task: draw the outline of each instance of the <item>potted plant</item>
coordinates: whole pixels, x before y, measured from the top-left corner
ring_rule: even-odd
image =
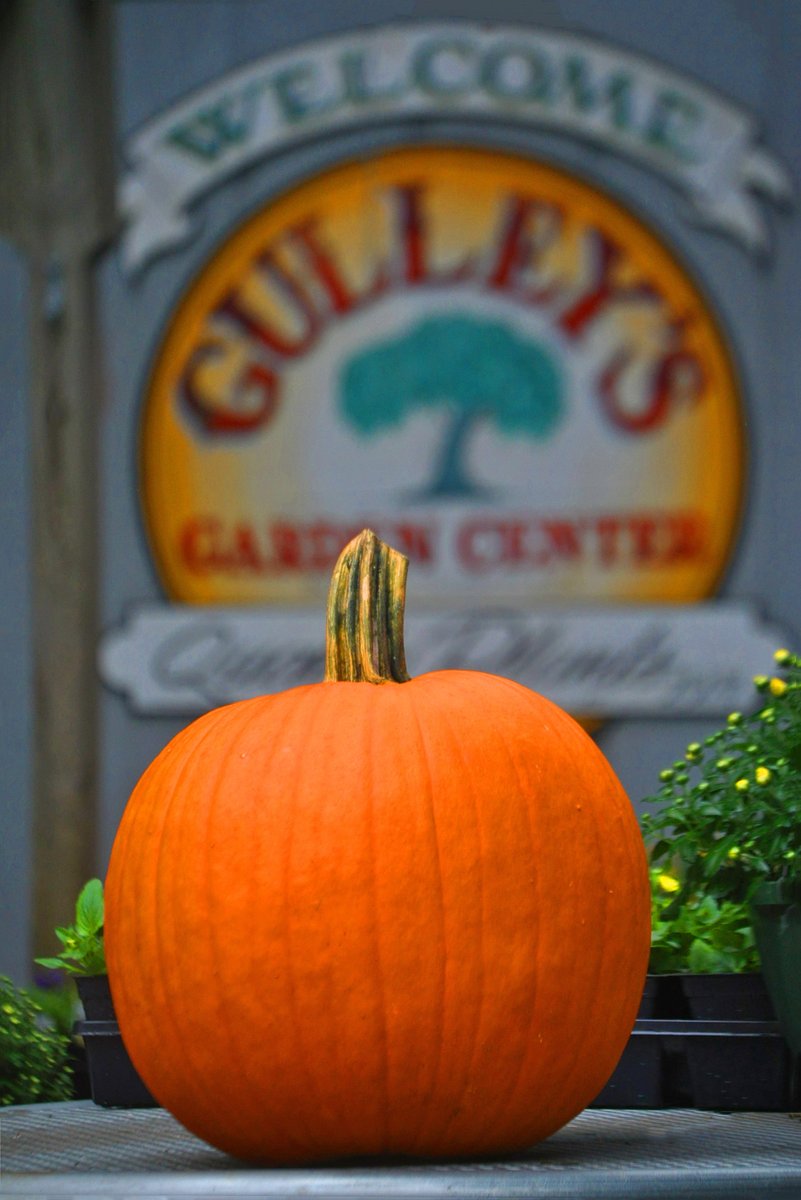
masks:
[[[732,900],[720,900],[699,892],[674,909],[681,883],[672,875],[652,869],[653,893],[652,948],[649,969],[660,986],[656,1011],[662,1020],[640,1025],[641,1032],[659,1036],[665,1104],[690,1104],[696,1108],[739,1110],[785,1110],[792,1101],[793,1085],[790,1053],[776,1023],[772,1003],[759,970],[760,963],[748,904]]]
[[[652,934],[649,976],[655,986],[654,1012],[661,1016],[716,1020],[775,1020],[771,1002],[760,973],[760,962],[749,908],[746,902],[723,899],[701,892],[685,897],[678,903],[681,884],[674,874],[652,867]]]
[[[762,983],[750,916],[746,904],[701,895],[690,898],[676,910],[675,901],[682,885],[674,874],[651,867],[652,943],[645,993],[633,1034],[615,1073],[594,1105],[598,1107],[681,1107],[776,1110],[785,1108],[790,1090],[789,1053],[775,1023],[768,995]]]
[[[16,987],[7,977],[0,977],[0,1106],[18,1105],[66,1100],[72,1099],[72,1073],[69,1059],[70,1037],[50,1020],[29,991]]]
[[[670,922],[698,898],[708,898],[717,905],[745,905],[749,912],[764,977],[786,1040],[796,1056],[801,1052],[801,832],[801,658],[782,648],[774,655],[779,674],[754,678],[759,703],[753,714],[731,713],[722,729],[687,747],[685,757],[660,773],[661,790],[648,800],[659,804],[658,810],[643,817],[643,831],[651,846],[651,864],[675,875],[680,886],[664,914]]]
[[[65,971],[74,977],[86,1019],[77,1023],[75,1030],[83,1039],[86,1050],[92,1096],[95,1103],[107,1107],[146,1107],[156,1103],[136,1072],[124,1046],[116,1019],[106,971],[103,935],[104,911],[103,885],[99,879],[91,879],[82,889],[77,899],[74,925],[56,928],[55,933],[62,946],[59,955],[35,959],[38,965],[54,970]]]

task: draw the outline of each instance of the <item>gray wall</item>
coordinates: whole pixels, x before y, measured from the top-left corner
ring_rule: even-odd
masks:
[[[706,83],[759,116],[764,143],[801,179],[797,46],[801,43],[801,5],[795,0],[576,0],[405,3],[292,0],[123,1],[116,5],[119,139],[179,97],[237,65],[308,38],[399,19],[448,17],[526,23],[594,34],[622,47],[647,54]],[[801,288],[801,224],[796,213],[769,215],[776,243],[772,261],[758,265],[730,240],[692,227],[681,215],[675,194],[664,182],[623,160],[554,134],[512,132],[495,138],[582,173],[625,198],[657,227],[701,281],[738,351],[748,410],[751,470],[740,544],[720,592],[756,601],[797,646],[801,632],[801,553],[795,535],[797,461],[801,459],[801,424],[797,419],[797,381],[801,375]],[[202,200],[199,233],[186,247],[157,261],[133,285],[122,274],[116,250],[98,268],[107,354],[108,400],[104,417],[104,625],[116,625],[131,602],[163,598],[145,546],[137,505],[134,470],[135,436],[144,375],[166,315],[188,280],[238,217],[305,170],[340,157],[347,139],[311,147],[284,164],[254,167]],[[0,895],[4,907],[0,970],[24,974],[28,829],[25,815],[29,718],[25,567],[24,386],[22,276],[13,254],[0,248],[0,302],[3,312],[0,508],[6,552],[0,716],[4,759],[3,840],[0,850]],[[133,719],[121,698],[105,692],[102,705],[103,809],[99,868],[101,872],[122,807],[140,771],[184,721]],[[624,721],[605,726],[599,739],[634,799],[652,790],[657,770],[701,732],[698,722]]]

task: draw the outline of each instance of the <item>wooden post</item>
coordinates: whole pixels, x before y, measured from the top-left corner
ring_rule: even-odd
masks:
[[[31,540],[34,732],[33,741],[33,954],[53,951],[53,925],[70,921],[78,888],[96,870],[98,701],[96,654],[98,628],[99,430],[102,407],[101,351],[94,300],[94,261],[116,227],[110,8],[101,0],[5,0],[0,21],[0,226],[27,255],[31,272]]]

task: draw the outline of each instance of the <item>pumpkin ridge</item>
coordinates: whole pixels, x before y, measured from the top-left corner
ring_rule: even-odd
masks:
[[[203,856],[200,865],[205,884],[203,888],[203,895],[214,895],[212,850],[214,842],[212,833],[220,804],[220,785],[224,779],[237,745],[237,732],[241,736],[245,722],[232,720],[226,754],[219,757],[215,770],[204,778],[207,798],[205,817],[205,832],[202,838]],[[216,1028],[221,1030],[235,1069],[241,1072],[246,1081],[248,1077],[247,1064],[242,1057],[237,1044],[236,1031],[229,1018],[229,1005],[219,1001],[214,1016]],[[227,985],[226,974],[224,967],[225,958],[216,923],[208,921],[208,939],[212,962],[216,962],[223,984],[223,993]],[[223,1098],[217,1095],[218,1103]]]
[[[496,679],[509,684],[519,701],[523,701],[530,710],[532,720],[544,725],[552,742],[561,742],[565,744],[564,756],[570,757],[572,743],[589,747],[593,752],[592,769],[602,760],[602,754],[582,728],[547,699],[510,681],[484,673],[487,683],[491,682],[494,691]],[[593,857],[600,866],[602,898],[600,905],[599,924],[592,951],[596,966],[586,972],[588,978],[599,974],[598,967],[605,961],[604,950],[609,917],[606,876],[608,872],[606,860],[600,857],[601,813],[594,810],[590,831],[592,843],[595,847]],[[563,1061],[568,1058],[570,1065],[559,1073],[560,1090],[576,1072],[582,1061],[582,1052],[588,1038],[592,1038],[594,1025],[585,1021],[581,1026],[573,1021],[576,1034],[570,1041],[567,1054],[562,1053]],[[622,818],[624,792],[610,767],[606,769],[607,800],[614,800],[614,810]],[[568,1116],[552,1118],[549,1128],[537,1131],[537,1139],[547,1136],[576,1113],[592,1098],[580,1098]],[[588,790],[592,792],[591,768],[583,762],[582,775]],[[474,1070],[476,1046],[473,1047],[470,1070]],[[517,1144],[520,1145],[520,1114],[517,1118],[518,1131]],[[507,1128],[513,1127],[515,1123],[514,1115],[507,1123]],[[481,1142],[484,1143],[484,1127],[481,1131]],[[607,1040],[600,1048],[605,1049],[609,1046]],[[563,1111],[568,1111],[570,1106],[563,1106]],[[452,685],[458,687],[455,677]],[[487,716],[487,705],[483,711]],[[450,1128],[453,1119],[445,1129]],[[599,1090],[605,1080],[598,1085]],[[457,676],[465,673],[455,672]]]
[[[536,702],[545,701],[554,724],[552,736],[568,734],[580,742],[591,745],[594,751],[593,770],[603,772],[605,785],[606,801],[613,810],[616,821],[621,827],[625,825],[626,815],[632,816],[630,803],[620,782],[601,750],[575,719],[547,698],[523,688],[511,680],[501,679],[519,695],[526,695]],[[599,973],[598,969],[604,961],[603,948],[606,943],[610,909],[609,898],[608,856],[604,849],[608,844],[609,831],[604,826],[601,812],[594,806],[587,810],[590,817],[596,867],[603,883],[603,901],[598,907],[600,922],[600,933],[593,939],[592,948],[596,978]],[[563,1078],[567,1084],[587,1059],[586,1046],[587,1039],[594,1026],[585,1022],[571,1045],[574,1060],[564,1073]],[[634,860],[630,853],[629,838],[623,836],[618,840],[625,848],[629,866],[633,866]],[[605,1083],[605,1079],[599,1083],[599,1092]],[[625,1038],[620,1047],[621,1053],[625,1044]],[[634,872],[626,872],[633,876]]]
[[[607,858],[604,852],[604,840],[599,811],[591,806],[586,810],[590,821],[596,868],[603,881],[603,903],[599,905],[599,927],[596,937],[592,939],[590,952],[594,963],[593,974],[598,977],[604,958],[603,951],[606,943],[609,915]],[[595,752],[595,770],[605,760],[595,742],[569,714],[558,708],[546,697],[542,697],[537,693],[529,693],[539,701],[544,700],[555,725],[551,732],[554,737],[561,723],[565,733],[579,741],[591,746]],[[563,1074],[563,1079],[566,1084],[572,1080],[578,1070],[587,1059],[586,1046],[588,1035],[593,1033],[593,1022],[584,1022],[577,1027],[578,1031],[571,1044],[572,1061]],[[617,779],[610,771],[608,777],[607,798],[612,799],[622,789]],[[559,730],[559,740],[564,740],[564,734]],[[580,1107],[584,1108],[589,1101],[584,1101]],[[603,1080],[599,1086],[598,1091],[607,1080]],[[621,811],[615,801],[616,811]]]
[[[292,890],[290,886],[292,871],[293,851],[296,847],[295,831],[297,827],[296,816],[304,789],[305,776],[312,759],[310,755],[298,755],[299,768],[293,773],[289,794],[281,800],[288,808],[287,824],[288,830],[282,854],[282,893],[284,904],[282,929],[286,958],[286,967],[292,1034],[298,1062],[310,1094],[314,1097],[318,1115],[322,1115],[333,1132],[342,1129],[343,1113],[332,1108],[330,1103],[324,1100],[317,1083],[317,1074],[302,1032],[304,1024],[298,1000],[297,949],[291,928],[292,908]],[[324,733],[324,714],[330,718],[334,725],[338,706],[317,707],[312,703],[312,716],[303,711],[303,695],[292,714],[304,728],[304,741],[315,727],[318,737]],[[315,1140],[306,1127],[304,1134],[307,1146],[313,1146]],[[296,1105],[292,1105],[292,1121],[297,1119]],[[286,724],[281,731],[283,737],[288,733]],[[323,685],[312,685],[317,688]]]
[[[486,1003],[486,986],[481,993],[481,1003],[476,1024],[474,1042],[471,1050],[467,1078],[467,1085],[447,1122],[442,1128],[441,1133],[444,1140],[452,1137],[451,1128],[460,1112],[465,1094],[471,1081],[476,1086],[474,1077],[480,1044],[479,1039]],[[475,1148],[474,1152],[478,1152],[485,1148],[495,1151],[502,1151],[510,1147],[486,1137],[487,1122],[482,1121],[478,1128],[474,1119],[471,1128],[470,1144]],[[454,671],[437,673],[451,677],[443,681],[459,695],[465,676],[476,674],[472,672]],[[496,690],[496,683],[501,677],[495,676],[488,672],[481,672],[483,689],[491,693]],[[487,860],[482,824],[479,817],[477,825],[481,847],[480,859],[483,867]],[[472,783],[476,773],[468,770],[463,751],[459,744],[459,755],[465,765],[465,775],[471,781],[471,790],[475,796],[475,790]],[[528,699],[536,699],[536,694],[518,685],[516,689],[518,695],[524,695]],[[448,723],[454,743],[461,739],[459,733],[455,728],[453,719],[448,719]],[[509,760],[516,777],[520,778],[517,765],[511,757]],[[526,823],[531,831],[530,810],[527,805]],[[486,894],[485,875],[482,869],[482,895]],[[482,909],[486,928],[486,918],[487,910],[485,902]],[[486,980],[486,960],[484,955],[484,975]],[[476,804],[477,814],[481,813],[481,806]],[[533,1011],[528,1021],[533,1022]],[[487,708],[482,709],[486,719]],[[518,1140],[516,1144],[518,1149],[522,1143]],[[447,712],[450,718],[451,709],[447,708]],[[487,945],[482,938],[482,946]]]
[[[439,919],[441,952],[440,959],[441,964],[440,975],[441,985],[437,990],[440,997],[438,1016],[437,1056],[431,1075],[428,1104],[421,1106],[420,1118],[411,1141],[411,1149],[416,1146],[430,1116],[431,1101],[438,1098],[442,1061],[445,1024],[447,969],[448,955],[447,950],[442,850],[438,828],[430,757],[423,727],[416,703],[412,702],[406,707],[416,729],[422,756],[425,765],[427,808],[430,813],[430,822],[436,854],[438,891],[437,896],[437,914]],[[416,696],[410,694],[410,700],[414,701]]]
[[[601,818],[597,810],[591,807],[587,811],[594,850],[594,860],[599,875],[603,883],[603,902],[597,906],[598,916],[598,928],[595,936],[591,941],[588,952],[593,962],[593,975],[598,978],[604,959],[604,951],[609,923],[609,887],[607,859],[603,849],[602,831],[600,827]],[[572,1062],[565,1069],[563,1078],[567,1084],[573,1080],[577,1072],[587,1060],[586,1050],[588,1035],[593,1033],[595,1023],[585,1021],[578,1028],[577,1034],[572,1044]],[[589,1101],[584,1101],[581,1105],[582,1109]],[[576,990],[580,1000],[580,988]],[[605,1081],[599,1085],[599,1091]]]
[[[350,1122],[350,1105],[343,1104],[335,1116],[333,1127],[348,1127],[350,1144],[356,1147],[361,1145],[366,1132],[358,1123]],[[341,717],[338,704],[331,703],[325,711],[333,739],[341,739],[339,724]],[[334,1038],[337,1078],[345,1081],[345,1087],[350,1083],[347,1063],[342,1067],[342,1057],[339,1051],[342,1039]],[[375,915],[376,909],[374,891],[374,875],[370,884],[373,901],[374,927],[373,932],[373,946],[378,960],[378,950],[377,943],[378,931],[375,927]],[[361,683],[339,682],[336,686],[347,689],[355,688],[362,696],[364,687]],[[381,1016],[381,1026],[383,1026],[383,1035],[384,1051],[386,1056],[386,1022],[384,1016]],[[380,1004],[381,1014],[384,1014],[384,1004]],[[379,963],[377,978],[381,979]],[[332,982],[332,992],[336,989]],[[371,1150],[371,1154],[380,1152]]]
[[[248,702],[258,713],[258,747],[268,764],[280,742],[289,735],[294,724],[301,724],[305,733],[309,723],[304,707],[318,685],[308,685],[291,689],[277,697],[260,697]],[[283,1148],[282,1156],[289,1160],[307,1158],[314,1138],[296,1103],[277,1110],[271,1103],[268,1117],[260,1110],[258,1116],[262,1126],[262,1146],[279,1141]],[[259,1005],[264,1003],[264,980],[259,979],[260,938],[258,928],[260,903],[257,897],[248,906],[250,931],[245,978],[252,980],[252,995],[255,999],[251,1012],[257,1021]],[[252,1156],[252,1133],[247,1124],[237,1123],[246,1131],[243,1136],[238,1129],[231,1131],[230,1123],[216,1143],[229,1153]],[[292,1011],[292,1023],[295,1031],[293,1067],[303,1072],[308,1093],[315,1093],[315,1076],[309,1071],[307,1057],[300,1053],[304,1048],[297,1031],[297,1011]],[[243,1077],[248,1085],[245,1090],[249,1114],[254,1114],[254,1100],[264,1089],[264,1075],[248,1072],[248,1057],[240,1050],[237,1057],[244,1064]],[[282,808],[292,803],[292,797],[262,788],[253,791],[254,812],[270,803]],[[253,732],[254,723],[246,720],[229,746],[228,761],[235,761],[237,748],[248,731]],[[232,1036],[227,1040],[230,1047],[248,1019],[246,1005],[241,1012],[238,1027],[230,1026]],[[288,964],[285,978],[293,984],[287,931],[285,927],[283,941]],[[244,980],[237,974],[227,982],[235,994],[244,991]],[[261,839],[251,844],[250,853],[256,859]],[[257,817],[250,829],[261,830],[262,824]],[[324,1107],[319,1096],[314,1097],[319,1110]],[[268,1132],[263,1132],[266,1119],[270,1122]],[[287,825],[291,836],[292,822],[288,820]],[[289,917],[289,907],[285,904],[284,913]],[[238,960],[235,965],[237,972],[241,964]],[[264,719],[269,711],[269,721]]]
[[[182,786],[191,771],[198,748],[219,732],[220,726],[228,723],[224,719],[210,720],[200,739],[187,746],[178,774],[173,775],[175,768],[171,766],[171,787],[166,800],[160,795],[161,817],[153,856],[154,868],[150,875],[154,883],[153,898],[150,905],[139,903],[131,906],[143,935],[149,922],[166,929],[170,928],[173,911],[172,903],[164,904],[165,879],[169,885],[172,875],[161,870],[168,824],[187,807],[191,793]],[[153,938],[151,931],[146,934],[147,947],[155,947],[153,954],[157,970],[150,982],[161,994],[161,1010],[174,1031],[183,1040],[166,980],[163,941],[161,937]],[[186,1059],[195,1078],[195,1089],[202,1108],[206,1108],[206,1095],[196,1058],[187,1049]],[[151,1030],[153,1043],[157,1044],[165,1034],[150,1017],[150,1007],[143,1006],[142,1011]],[[159,778],[166,764],[162,760],[155,777]],[[230,717],[230,707],[222,712]],[[153,786],[152,780],[147,791],[152,792]],[[178,803],[182,796],[183,804]]]
[[[437,1135],[438,1142],[445,1140],[454,1120],[461,1114],[465,1098],[471,1086],[478,1047],[478,1039],[481,1028],[486,1001],[486,886],[484,873],[485,853],[485,840],[481,819],[480,807],[474,785],[474,775],[466,762],[460,739],[451,720],[449,707],[441,704],[435,709],[439,722],[447,728],[451,749],[455,748],[452,758],[461,760],[466,793],[471,797],[478,843],[480,868],[478,874],[479,886],[481,935],[480,974],[476,989],[478,996],[475,1008],[476,1015],[472,1033],[472,1043],[468,1057],[468,1061],[460,1093],[444,1123],[440,1125]]]
[[[252,1057],[243,1052],[238,1034],[241,1021],[234,1023],[231,1005],[219,1004],[216,1019],[227,1035],[225,1041],[232,1058],[234,1070],[240,1072],[248,1091],[258,1091],[262,1081],[253,1071],[255,1065]],[[236,758],[251,726],[251,720],[244,709],[239,712],[244,718],[237,729],[234,725],[227,756],[220,761],[213,783],[209,789],[210,801],[208,805],[206,827],[207,833],[213,828],[224,790],[216,785],[224,781],[230,762]],[[284,731],[288,717],[302,706],[307,690],[299,688],[283,695],[293,697],[288,705],[285,699],[280,706],[270,703],[270,698],[259,698],[248,703],[258,707],[259,717],[269,707],[274,714],[270,724],[273,747]],[[298,1136],[296,1117],[282,1125],[281,1136],[288,1147],[296,1147],[302,1154],[306,1150],[309,1140],[308,1129],[302,1138]],[[248,940],[251,948],[246,975],[255,981],[256,951],[258,944],[256,933],[257,906],[252,903],[248,907],[250,917],[251,935]],[[204,837],[205,859],[204,871],[209,895],[214,895],[212,839],[208,836]],[[217,962],[227,963],[230,956],[224,954],[214,922],[210,922],[211,928],[210,942]],[[226,970],[221,968],[220,974],[226,989],[230,987],[235,991],[243,988],[244,980],[240,977],[228,979]],[[255,789],[251,795],[251,814],[266,800]],[[250,827],[251,831],[259,829],[258,817],[255,821],[242,813],[242,824]],[[274,715],[278,709],[284,708],[284,722],[276,721]],[[262,991],[261,985],[255,985],[254,996]],[[260,740],[264,734],[260,728]]]
[[[629,869],[628,874],[633,879],[639,871],[641,879],[644,902],[644,909],[649,919],[644,924],[643,932],[644,960],[648,958],[650,951],[650,884],[648,878],[648,867],[644,844],[624,836],[619,839],[625,850]],[[626,821],[628,800],[626,796],[627,805],[617,803],[615,813],[617,822],[623,833]],[[600,766],[612,784],[619,782],[605,756],[601,758]],[[645,970],[642,971],[643,985],[645,981]]]
[[[650,890],[647,878],[647,865],[643,841],[626,836],[626,823],[638,824],[628,796],[608,760],[595,742],[570,715],[560,710],[559,715],[578,727],[596,749],[596,771],[602,773],[606,782],[606,796],[612,811],[611,815],[617,827],[614,832],[602,824],[600,814],[596,811],[594,815],[595,841],[598,852],[596,857],[602,864],[606,898],[615,892],[617,881],[608,879],[609,856],[604,850],[610,843],[610,832],[612,845],[622,847],[629,870],[626,875],[633,879],[639,872],[642,882],[643,894],[647,902],[644,908],[646,915],[650,917]],[[650,919],[645,924],[646,935],[644,941],[644,963],[647,958],[650,941]],[[608,922],[610,905],[607,899],[604,905],[604,920]],[[645,966],[643,966],[642,983],[645,979]]]
[[[530,803],[526,803],[525,807],[531,867],[534,879],[533,890],[537,899],[534,906],[536,921],[532,929],[532,942],[536,945],[539,923],[540,871],[536,856]],[[526,1061],[526,1054],[522,1053],[518,1059],[517,1069],[504,1098],[504,1102],[496,1111],[497,1123],[502,1127],[507,1123],[506,1112],[513,1107],[516,1094],[521,1082]],[[524,793],[522,774],[505,732],[500,725],[495,725],[495,732],[499,742],[503,747],[517,779],[520,793]],[[535,1022],[539,979],[535,978],[529,1023],[524,1041],[526,1046],[530,1045]],[[492,1129],[492,1124],[488,1122],[487,1129]]]
[[[382,1114],[383,1136],[382,1154],[389,1146],[391,1113],[389,1043],[387,1019],[388,999],[385,968],[382,960],[380,932],[382,927],[379,911],[376,872],[376,848],[375,809],[380,790],[380,774],[376,785],[376,756],[373,752],[375,741],[375,722],[378,710],[373,708],[369,710],[369,717],[364,723],[364,744],[359,761],[370,765],[370,783],[366,804],[366,836],[368,852],[368,860],[371,864],[367,885],[369,892],[372,917],[372,933],[371,937],[373,966],[378,999],[380,1055],[383,1066],[382,1072],[383,1110]]]
[[[183,803],[176,804],[172,817],[172,823],[180,831],[184,824],[184,814],[193,808],[192,776],[196,774],[205,744],[237,724],[241,719],[241,710],[236,703],[222,709],[219,720],[210,723],[200,740],[193,745],[174,784],[173,797],[182,795]],[[180,888],[176,888],[176,873],[162,868],[168,838],[161,835],[155,859],[156,901],[151,916],[171,931],[170,936],[174,948],[179,941],[174,932],[174,914],[176,910],[176,899],[180,899]],[[176,1019],[174,998],[170,994],[170,974],[164,970],[164,937],[151,938],[149,943],[158,947],[156,955],[159,978],[166,978],[167,984],[163,993],[165,1010],[171,1015],[173,1028],[178,1031],[182,1052],[188,1055],[189,1048],[194,1046],[194,1040]],[[207,1120],[207,1105],[212,1096],[201,1065],[193,1102],[193,1110],[190,1118],[194,1123],[196,1107],[202,1108],[202,1117],[197,1123],[201,1129]],[[213,1097],[215,1103],[225,1102],[215,1087]],[[196,944],[192,949],[193,957],[198,951]]]
[[[173,911],[172,903],[164,904],[165,874],[161,869],[168,826],[187,805],[187,791],[180,786],[189,775],[197,746],[189,746],[177,773],[172,779],[172,786],[165,802],[162,797],[163,807],[153,856],[154,866],[152,877],[154,886],[152,904],[140,908],[140,915],[145,918],[141,925],[162,923],[165,930],[169,929],[171,924],[170,917]],[[161,938],[155,939],[155,950],[150,949],[154,946],[154,940],[151,932],[146,935],[148,947],[155,960],[156,970],[150,981],[150,986],[156,986],[161,995],[161,1011],[175,1034],[180,1032],[165,973],[165,960],[164,949]],[[186,1059],[195,1078],[195,1088],[200,1095],[204,1090],[196,1058],[189,1052]],[[209,721],[207,729],[203,732],[198,745],[202,744],[216,733],[221,721]],[[146,1020],[152,1031],[152,1040],[156,1044],[163,1033],[149,1017],[149,1006],[142,1010],[148,1014]],[[162,773],[159,769],[156,778]]]

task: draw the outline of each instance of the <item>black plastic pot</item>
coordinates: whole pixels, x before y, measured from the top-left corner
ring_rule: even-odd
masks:
[[[690,1013],[687,999],[683,989],[683,976],[679,974],[648,975],[651,986],[652,1003],[650,1013],[641,1012],[637,1015],[642,1018],[689,1019]]]
[[[725,1111],[786,1111],[796,1106],[801,1098],[796,1094],[791,1056],[777,1022],[638,1019],[616,1071],[590,1108],[639,1108],[684,1107]]]
[[[590,1107],[601,1108],[658,1108],[662,1106],[662,1093],[661,1050],[658,1040],[637,1038],[632,1034],[615,1071],[608,1083]],[[637,1025],[641,1020],[653,1017],[658,997],[661,977],[654,975],[647,975],[637,1017]]]
[[[661,1043],[658,1037],[647,1037],[637,1036],[636,1031],[632,1034],[614,1073],[602,1091],[589,1107],[594,1108],[664,1108],[662,1057]]]
[[[776,1015],[762,975],[757,973],[722,973],[718,974],[688,974],[681,977],[683,993],[687,1000],[690,1016],[697,1020],[726,1021],[776,1021]]]
[[[659,989],[659,977],[654,975],[648,975],[645,982],[643,994],[638,1012],[638,1019],[650,1018],[655,1015],[655,1010]]]
[[[106,1107],[156,1107],[157,1103],[145,1086],[135,1069],[124,1046],[114,1010],[107,975],[97,976],[77,976],[76,981],[86,1020],[76,1022],[75,1033],[82,1037],[85,1046],[92,1098],[96,1104]]]
[[[694,1028],[662,1032],[663,1039],[674,1039],[677,1050],[679,1041],[685,1056],[692,1094],[693,1108],[725,1111],[785,1111],[793,1105],[791,1058],[785,1041],[776,1022],[741,1021],[737,1022],[699,1021],[690,1023]]]
[[[772,997],[783,1033],[794,1055],[801,1058],[801,884],[777,881],[762,884],[751,901],[751,914],[755,936],[761,959],[765,981]]]

